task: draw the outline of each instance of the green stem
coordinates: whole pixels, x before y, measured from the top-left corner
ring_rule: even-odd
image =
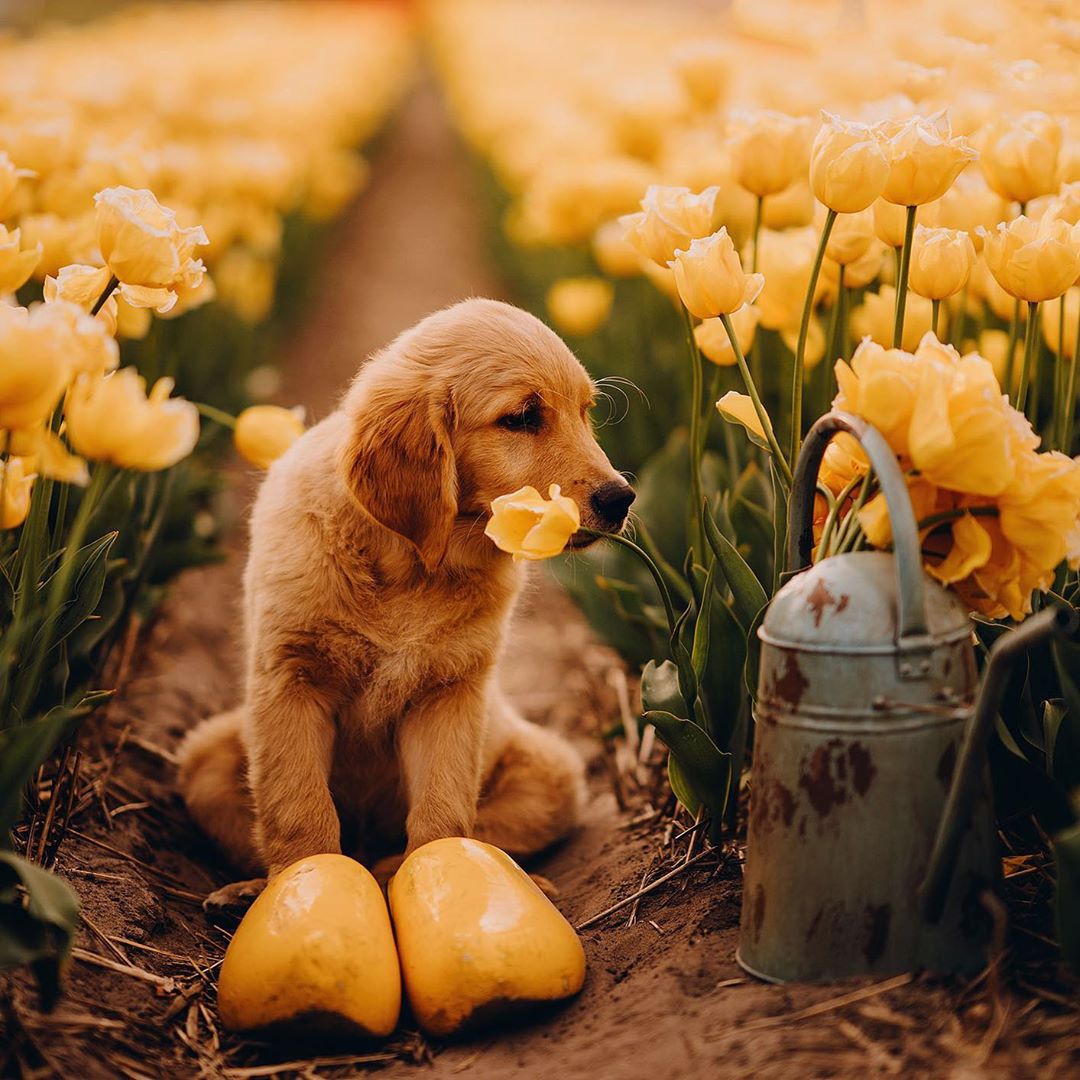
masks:
[[[900,348],[902,342],[911,251],[917,206],[908,206],[906,220],[904,243],[901,250],[897,286],[895,317],[893,339],[893,348]]]
[[[232,430],[236,428],[236,418],[230,414],[213,406],[203,403],[194,403],[200,415]]]
[[[90,316],[96,316],[117,287],[119,283],[118,278],[112,274],[105,288],[90,310]]]
[[[856,485],[862,482],[863,477],[857,473],[832,501],[822,529],[822,533],[818,546],[819,553],[828,553],[835,528],[844,504],[850,496]],[[832,498],[830,491],[828,498]]]
[[[941,299],[932,299],[932,324],[931,328],[936,338],[941,341],[938,327],[939,323],[939,317],[941,306]]]
[[[578,531],[584,535],[603,540],[610,541],[631,551],[640,559],[649,571],[656,584],[664,606],[670,634],[674,636],[677,621],[669,590],[663,576],[653,559],[638,545],[623,535],[582,528]]]
[[[703,389],[703,362],[694,336],[692,317],[688,309],[681,305],[691,359],[691,371],[692,377],[689,446],[691,481],[691,492],[694,504],[691,535],[691,550],[705,557],[705,535],[702,517],[704,498],[702,486],[700,465],[701,459],[700,433]]]
[[[1012,396],[1015,371],[1015,356],[1019,333],[1021,302],[1019,298],[1015,298],[1012,317],[1010,323],[1006,360],[1004,389],[1007,395]]]
[[[958,350],[963,351],[964,332],[966,328],[966,323],[968,292],[968,286],[966,283],[960,293],[959,308],[956,321],[956,326],[952,336],[954,345]]]
[[[758,265],[758,257],[759,237],[762,220],[763,204],[764,196],[757,196],[753,226],[753,238],[751,268],[751,272],[756,272]]]
[[[974,506],[963,508],[957,508],[932,514],[918,521],[917,528],[921,532],[925,529],[931,529],[940,524],[958,519],[966,515],[977,517],[997,517],[1000,513],[996,506],[987,505],[985,506]]]
[[[727,332],[743,380],[778,467],[786,484],[786,489],[790,490],[792,479],[791,468],[779,445],[769,417],[763,405],[741,349],[729,315],[724,313],[720,317]]]
[[[1025,409],[1032,367],[1036,346],[1038,328],[1037,324],[1038,302],[1028,302],[1026,331],[1023,364],[1017,398],[1016,408],[1023,413]]]
[[[1080,304],[1078,304],[1078,317],[1076,338],[1064,398],[1064,405],[1062,449],[1067,454],[1071,454],[1076,407],[1077,377],[1078,366],[1080,366]]]
[[[867,501],[873,480],[873,470],[869,468],[862,478],[862,484],[859,493],[845,518],[837,536],[836,544],[831,554],[839,554],[844,552],[861,531],[861,525],[858,520],[858,513]]]
[[[45,604],[45,612],[40,631],[40,640],[33,656],[29,658],[25,676],[19,679],[20,686],[14,701],[14,710],[21,715],[32,705],[37,692],[46,658],[52,649],[54,635],[70,588],[77,553],[82,546],[94,513],[110,487],[112,480],[121,474],[103,462],[99,462],[96,467],[74,518],[59,565],[49,583]]]
[[[829,237],[838,213],[830,208],[827,212],[810,277],[802,314],[792,379],[791,410],[790,461],[796,462],[801,446],[802,424],[803,387],[806,345],[815,292]],[[780,454],[777,459],[790,485],[791,475],[786,459]],[[750,395],[755,399],[756,391]],[[771,432],[771,426],[765,430]]]
[[[1063,421],[1065,389],[1065,293],[1059,298],[1058,329],[1058,345],[1055,357],[1051,417],[1052,444],[1058,449],[1062,449],[1062,442],[1064,434],[1064,425]]]

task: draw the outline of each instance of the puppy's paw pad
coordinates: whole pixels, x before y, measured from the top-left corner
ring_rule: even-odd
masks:
[[[265,878],[257,878],[229,884],[209,894],[203,901],[203,909],[209,912],[222,912],[239,913],[246,910],[268,884]]]
[[[532,873],[528,875],[537,886],[549,899],[554,900],[560,896],[560,890],[550,879],[538,874]]]

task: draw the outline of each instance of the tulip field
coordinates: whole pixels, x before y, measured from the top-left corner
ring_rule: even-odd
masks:
[[[489,0],[155,0],[25,20],[0,46],[0,1076],[538,1076],[1076,1076],[1080,1058],[1080,10],[1054,1],[735,3]],[[563,735],[583,761],[588,789],[574,833],[520,868],[489,843],[446,836],[410,852],[389,882],[326,850],[271,876],[250,914],[214,899],[242,874],[195,825],[177,791],[178,745],[197,721],[235,707],[244,676],[239,629],[249,509],[263,475],[334,408],[362,362],[429,313],[474,295],[522,306],[561,335],[596,383],[595,438],[637,494],[624,528],[600,529],[565,474],[489,497],[468,536],[529,573],[497,670],[503,692],[524,717]],[[247,764],[227,782],[251,791]]]

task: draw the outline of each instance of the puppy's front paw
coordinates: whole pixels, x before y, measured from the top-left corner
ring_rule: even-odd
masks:
[[[203,901],[203,909],[209,912],[221,912],[240,913],[246,910],[267,885],[267,878],[257,878],[232,883],[210,893]]]

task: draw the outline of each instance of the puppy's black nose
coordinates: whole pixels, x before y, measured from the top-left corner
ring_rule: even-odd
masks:
[[[630,507],[637,495],[632,487],[624,481],[611,481],[597,488],[591,496],[592,507],[605,524],[614,527],[621,525],[626,518]]]

